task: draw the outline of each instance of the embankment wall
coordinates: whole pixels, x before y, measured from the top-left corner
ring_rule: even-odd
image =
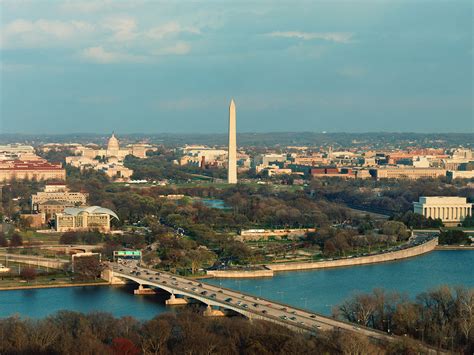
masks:
[[[288,271],[327,268],[342,267],[378,263],[391,261],[408,258],[416,256],[433,251],[438,246],[438,239],[436,238],[423,244],[402,250],[395,251],[386,253],[360,257],[343,259],[312,262],[301,262],[289,263],[269,264],[265,266],[270,269],[276,272],[279,271]]]

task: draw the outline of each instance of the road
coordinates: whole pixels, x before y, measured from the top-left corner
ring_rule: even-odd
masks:
[[[177,295],[181,295],[199,300],[210,306],[217,306],[237,312],[251,318],[269,320],[296,329],[313,332],[320,330],[336,330],[355,332],[377,340],[390,341],[397,338],[386,333],[340,321],[301,309],[244,293],[208,284],[201,281],[189,279],[165,272],[143,268],[131,263],[127,265],[115,263],[111,263],[111,268],[115,276],[133,280],[141,284],[164,289]]]

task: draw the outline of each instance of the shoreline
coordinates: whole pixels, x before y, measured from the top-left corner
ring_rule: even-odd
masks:
[[[273,277],[275,272],[301,271],[354,266],[363,265],[375,264],[411,258],[431,252],[437,248],[439,239],[435,238],[426,243],[402,250],[379,254],[354,258],[348,258],[332,260],[309,262],[300,262],[284,263],[266,264],[264,270],[254,270],[250,271],[240,270],[233,271],[229,270],[223,271],[214,270],[207,275],[212,278],[250,278]]]
[[[465,250],[474,251],[474,246],[468,246],[450,245],[439,245],[434,249],[437,250],[441,250],[439,251],[448,250]]]
[[[207,275],[192,277],[196,279],[229,278],[264,278],[273,277],[275,272],[286,272],[303,271],[332,268],[347,267],[376,264],[413,258],[422,255],[435,251],[464,250],[474,251],[474,246],[438,245],[431,246],[436,239],[421,245],[411,248],[412,252],[416,247],[417,251],[421,247],[421,251],[402,256],[395,255],[393,253],[406,252],[406,250],[357,258],[351,258],[326,261],[265,264],[265,269],[246,271],[242,270],[234,271],[230,271],[214,272]],[[32,285],[26,285],[6,287],[0,287],[0,291],[32,289],[59,288],[97,286],[105,286],[111,284],[106,281],[100,282],[90,282],[76,283]],[[368,259],[384,257],[384,260],[369,261]],[[425,250],[427,245],[429,249]]]
[[[33,289],[56,288],[82,287],[91,286],[103,286],[110,285],[110,283],[108,282],[105,281],[101,282],[92,282],[76,283],[54,284],[50,285],[46,284],[17,286],[5,287],[0,287],[0,291],[11,291],[16,290]]]

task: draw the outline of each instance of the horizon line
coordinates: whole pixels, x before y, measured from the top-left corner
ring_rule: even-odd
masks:
[[[0,137],[5,136],[54,136],[77,135],[91,135],[96,136],[117,134],[122,136],[135,135],[153,136],[154,135],[184,135],[188,136],[197,135],[227,135],[229,132],[197,132],[193,133],[189,132],[188,133],[178,132],[152,132],[154,133],[137,132],[125,133],[114,130],[107,132],[75,132],[53,133],[26,133],[10,132],[0,133]],[[273,131],[251,132],[247,132],[237,132],[237,135],[244,134],[248,135],[273,134],[318,134],[322,135],[339,134],[357,135],[366,134],[409,134],[432,135],[440,134],[445,135],[454,134],[469,135],[474,134],[474,132],[458,132],[454,131],[450,132],[442,132],[438,131],[430,132],[402,131],[364,131],[358,132],[336,131],[329,132],[315,131]]]

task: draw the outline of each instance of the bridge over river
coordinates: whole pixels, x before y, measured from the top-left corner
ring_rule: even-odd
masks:
[[[208,306],[205,315],[224,315],[231,311],[251,319],[260,319],[276,323],[297,331],[315,333],[319,330],[327,330],[336,329],[342,331],[357,332],[378,341],[392,341],[398,337],[383,332],[341,321],[305,310],[252,295],[208,284],[200,280],[190,279],[165,272],[143,268],[133,264],[110,263],[107,272],[104,276],[112,283],[120,283],[126,280],[131,280],[139,285],[137,293],[147,294],[147,290],[152,292],[156,287],[172,294],[166,304],[185,304],[192,301],[198,301]]]

